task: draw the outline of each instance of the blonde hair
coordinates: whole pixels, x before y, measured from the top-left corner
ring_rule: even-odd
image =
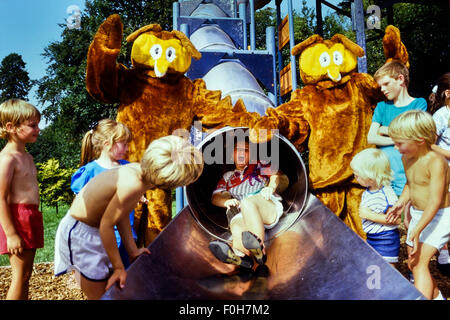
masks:
[[[19,99],[10,99],[0,104],[0,138],[9,139],[9,135],[6,129],[6,125],[9,121],[14,127],[18,127],[27,120],[33,118],[37,118],[40,122],[41,116],[40,111],[33,105],[23,100]]]
[[[429,147],[436,142],[436,125],[431,115],[427,112],[420,110],[409,110],[396,117],[391,123],[388,128],[388,135],[392,138],[412,140],[420,142],[424,140]]]
[[[353,171],[358,175],[365,179],[369,179],[374,180],[378,188],[391,185],[391,181],[393,180],[393,173],[390,167],[389,159],[383,151],[379,149],[375,148],[369,148],[363,150],[354,156],[350,164]]]
[[[149,182],[156,187],[169,190],[181,186],[187,185],[197,180],[200,176],[203,170],[203,160],[202,153],[186,140],[178,136],[170,135],[158,139],[151,142],[144,153],[141,162],[142,173],[144,181]]]
[[[393,61],[386,63],[376,71],[373,77],[376,82],[384,76],[388,76],[394,79],[397,79],[399,75],[403,75],[404,79],[405,86],[408,87],[410,79],[409,75],[409,71],[407,67],[403,64],[397,61]]]
[[[132,134],[126,125],[111,119],[103,119],[84,135],[82,142],[80,160],[80,167],[98,158],[99,158],[105,141],[110,142],[111,147],[116,142],[123,141],[130,142],[132,138]]]

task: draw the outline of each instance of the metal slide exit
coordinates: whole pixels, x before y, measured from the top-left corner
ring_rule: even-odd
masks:
[[[285,210],[279,224],[266,235],[267,261],[265,267],[258,267],[252,271],[239,270],[235,266],[219,262],[208,249],[209,241],[217,239],[229,240],[229,235],[224,212],[210,204],[211,194],[223,166],[205,162],[205,169],[200,179],[185,188],[189,205],[185,207],[149,246],[151,254],[141,256],[129,267],[125,289],[114,286],[104,294],[103,299],[150,299],[154,300],[243,299],[299,299],[425,299],[415,287],[363,240],[320,202],[315,196],[308,192],[306,171],[301,157],[289,141],[282,136],[276,135],[268,149],[284,156],[280,160],[280,169],[289,176],[289,186],[282,194]],[[240,128],[225,128],[212,133],[198,146],[204,153],[219,149],[216,144],[226,142],[227,134],[233,133]]]

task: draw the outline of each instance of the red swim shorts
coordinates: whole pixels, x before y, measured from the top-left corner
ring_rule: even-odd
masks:
[[[24,249],[42,248],[44,245],[44,233],[42,213],[38,210],[38,205],[32,204],[9,204],[10,212],[13,218],[14,225],[18,234],[24,243]],[[0,227],[0,254],[4,254],[8,253],[7,244],[7,239],[1,224]]]

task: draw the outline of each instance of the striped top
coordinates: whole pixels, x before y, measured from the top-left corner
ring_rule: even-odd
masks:
[[[236,170],[226,172],[219,181],[216,188],[212,194],[228,191],[232,196],[234,198],[240,201],[249,195],[258,193],[262,189],[269,183],[270,178],[269,165],[264,165],[259,162],[256,164],[250,164],[241,171],[236,169]]]
[[[393,206],[398,199],[392,187],[388,186],[385,186],[375,191],[370,191],[367,189],[363,192],[360,205],[361,208],[365,207],[368,208],[375,213],[385,214],[390,206]],[[374,233],[379,233],[384,231],[396,229],[398,225],[386,225],[374,222],[366,219],[362,219],[362,225],[364,232],[373,234]]]

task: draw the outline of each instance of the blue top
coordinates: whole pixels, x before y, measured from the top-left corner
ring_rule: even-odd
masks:
[[[93,178],[97,175],[104,171],[109,170],[103,167],[95,160],[94,160],[79,168],[73,175],[71,179],[71,188],[74,193],[78,194],[85,185]],[[134,239],[137,239],[137,236],[133,226],[134,226],[134,209],[129,215],[132,233]],[[119,247],[121,243],[119,234],[115,226],[116,239]],[[118,160],[119,164],[122,165],[128,164],[129,162],[125,160]]]
[[[109,170],[103,167],[95,160],[94,160],[79,168],[73,175],[71,181],[71,188],[74,193],[78,194],[81,190],[88,182],[90,180],[97,175],[104,171]],[[128,164],[129,162],[125,160],[118,160],[120,165]]]
[[[372,123],[378,123],[382,126],[389,126],[393,119],[395,118],[403,112],[416,109],[426,111],[427,107],[426,99],[422,98],[415,98],[410,104],[400,107],[395,106],[392,101],[384,102],[386,101],[379,102],[376,107],[373,114]],[[394,179],[392,182],[392,186],[398,197],[401,194],[406,183],[406,177],[401,159],[401,155],[398,150],[394,148],[393,144],[388,146],[379,146],[380,149],[384,151],[389,158],[391,169],[394,173]]]

